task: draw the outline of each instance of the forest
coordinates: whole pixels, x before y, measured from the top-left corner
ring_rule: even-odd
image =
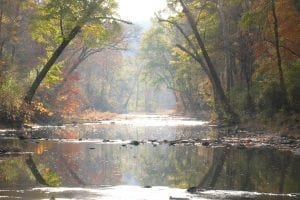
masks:
[[[79,1],[67,0],[0,0],[0,121],[3,126],[19,126],[24,123],[59,124],[68,119],[96,118],[103,113],[151,112],[156,113],[172,110],[173,114],[191,116],[225,124],[233,124],[251,120],[262,123],[272,122],[295,124],[299,123],[300,101],[300,0],[168,0],[166,9],[154,13],[150,27],[146,30],[119,16],[117,2],[113,0],[83,0]]]
[[[0,199],[72,199],[185,200],[222,199],[293,200],[300,199],[300,0],[0,0]],[[122,10],[125,6],[130,15],[143,17],[149,10],[154,11],[150,19],[126,18]]]

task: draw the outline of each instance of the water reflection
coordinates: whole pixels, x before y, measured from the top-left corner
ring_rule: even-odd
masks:
[[[198,186],[202,188],[213,189],[220,189],[254,191],[264,192],[285,193],[289,193],[298,192],[300,188],[299,172],[300,164],[300,158],[287,152],[275,151],[271,149],[244,149],[208,148],[192,146],[174,146],[162,145],[155,147],[149,144],[141,145],[137,147],[132,146],[124,147],[117,144],[113,145],[107,144],[100,145],[91,143],[53,143],[50,141],[42,141],[37,144],[34,143],[30,144],[19,141],[19,146],[27,147],[27,149],[36,153],[33,155],[23,155],[16,157],[1,157],[1,188],[8,186],[17,185],[23,187],[28,186],[28,180],[38,179],[37,183],[43,183],[37,174],[32,172],[37,170],[45,176],[54,176],[54,171],[60,178],[55,178],[64,186],[74,187],[81,186],[126,185],[152,186],[156,185],[180,188],[188,188],[192,186]],[[52,175],[46,175],[50,173],[51,171]],[[18,141],[11,141],[15,143]]]
[[[244,191],[279,194],[300,192],[300,157],[288,152],[278,151],[268,148],[239,149],[234,147],[228,148],[208,148],[200,146],[170,146],[166,144],[155,146],[148,144],[142,144],[138,146],[98,143],[98,139],[133,139],[137,140],[160,139],[177,139],[217,137],[208,127],[193,127],[185,126],[156,128],[152,127],[137,127],[113,125],[98,125],[94,126],[71,126],[64,128],[50,129],[34,133],[36,137],[49,136],[47,140],[24,140],[10,139],[0,140],[0,147],[13,147],[22,149],[27,152],[34,152],[30,154],[9,156],[0,156],[0,196],[16,194],[23,197],[17,190],[24,190],[22,195],[26,195],[50,199],[50,195],[43,190],[31,190],[42,185],[71,188],[94,188],[103,195],[103,190],[108,187],[112,190],[119,186],[137,186],[141,188],[145,186],[163,186],[173,188],[180,188],[182,192],[191,187],[206,189],[205,191],[223,190],[230,191]],[[204,192],[200,194],[198,189],[198,198],[214,199],[213,195]],[[65,142],[65,140],[55,140],[60,138],[74,139],[78,142]],[[197,198],[191,194],[183,193],[191,199]],[[89,142],[78,140],[80,138],[88,138]],[[80,199],[81,193],[79,192],[76,198]],[[158,188],[150,187],[150,191]],[[52,190],[51,194],[58,194]],[[285,196],[281,199],[289,198]]]

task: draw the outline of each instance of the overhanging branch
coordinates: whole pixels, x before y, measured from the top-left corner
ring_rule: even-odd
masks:
[[[176,48],[177,47],[181,50],[185,52],[194,59],[198,62],[199,62],[202,67],[204,70],[204,71],[208,73],[208,70],[205,64],[197,53],[197,55],[194,54],[190,51],[181,45],[180,44],[176,44]]]
[[[197,49],[193,43],[185,32],[179,24],[173,21],[165,19],[160,18],[157,14],[155,14],[157,19],[158,19],[159,22],[164,22],[174,25],[178,30],[184,37],[186,41],[187,41],[189,46],[190,46],[196,54],[197,50]]]
[[[97,17],[94,19],[104,19],[111,20],[124,23],[127,24],[134,24],[132,22],[128,21],[113,17]]]

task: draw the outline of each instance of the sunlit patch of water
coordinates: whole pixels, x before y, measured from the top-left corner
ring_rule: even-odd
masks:
[[[262,199],[275,200],[281,199],[288,200],[292,200],[299,199],[299,194],[286,194],[264,193],[242,191],[224,190],[204,190],[195,194],[188,193],[185,189],[180,189],[167,187],[163,187],[159,186],[148,188],[136,186],[125,186],[122,185],[118,186],[104,186],[97,188],[66,187],[39,187],[28,190],[17,191],[9,190],[0,190],[0,194],[6,192],[8,193],[13,191],[15,195],[14,198],[19,198],[18,194],[23,197],[28,198],[34,197],[38,197],[38,199],[46,199],[48,200],[52,198],[56,200],[61,199],[85,199],[94,200],[98,199],[105,200],[113,200],[117,199],[122,200],[159,200],[163,199],[180,200],[208,200],[229,199],[235,200],[237,199],[242,200],[255,199],[264,200]],[[10,197],[11,199],[12,196],[1,195],[0,198]]]
[[[160,187],[146,188],[134,186],[116,186],[114,187],[103,187],[98,189],[82,188],[34,188],[33,191],[42,191],[49,194],[49,193],[57,196],[60,198],[65,198],[64,194],[68,194],[73,193],[74,195],[71,199],[90,199],[113,200],[117,199],[136,200],[149,200],[170,199],[174,198],[185,199],[192,199],[192,195],[187,193],[186,190],[180,189],[176,189],[165,187]],[[205,200],[205,198],[196,198],[200,200]]]
[[[266,193],[252,192],[246,191],[242,191],[224,190],[208,190],[200,192],[199,191],[198,195],[204,195],[211,199],[220,199],[220,198],[224,199],[239,198],[237,197],[256,199],[254,198],[263,197],[275,197],[280,198],[280,197],[284,198],[286,197],[287,199],[290,198],[294,199],[300,197],[300,193],[298,194],[284,194]]]
[[[124,115],[121,119],[117,120],[111,120],[103,121],[103,123],[110,124],[112,123],[126,125],[139,126],[137,127],[146,126],[200,126],[204,125],[208,123],[207,121],[198,120],[194,118],[180,117],[164,115],[134,115],[130,114],[132,115]]]

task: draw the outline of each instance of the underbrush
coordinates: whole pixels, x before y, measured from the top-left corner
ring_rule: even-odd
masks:
[[[22,91],[19,85],[15,79],[8,77],[0,83],[0,121],[2,125],[7,126],[18,126],[22,123],[25,110],[23,109],[22,96]]]
[[[300,114],[288,114],[284,112],[278,112],[271,117],[267,117],[259,115],[255,116],[243,116],[241,119],[240,128],[245,129],[249,131],[254,132],[269,133],[283,135],[292,135],[299,136],[300,134]]]

